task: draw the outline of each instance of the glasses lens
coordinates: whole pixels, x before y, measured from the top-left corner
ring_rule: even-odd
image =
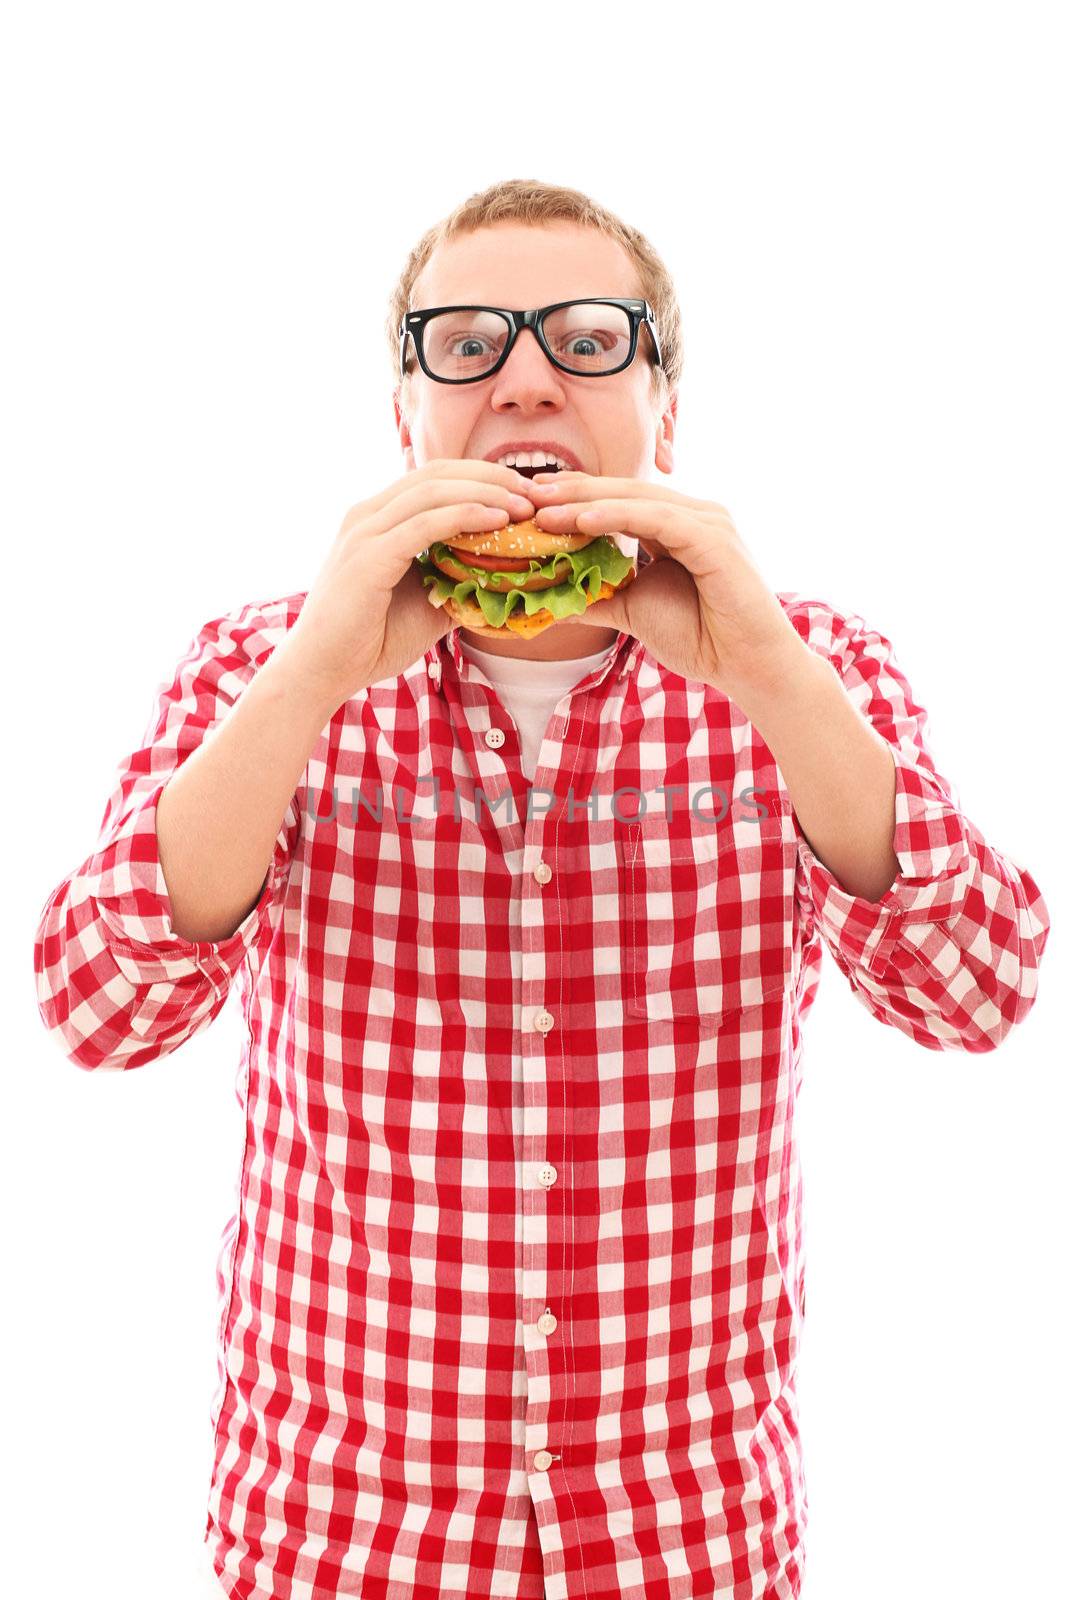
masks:
[[[553,310],[544,321],[544,334],[554,356],[569,372],[598,376],[618,370],[626,362],[630,344],[630,318],[622,308],[583,301]],[[487,374],[497,364],[508,340],[508,324],[497,312],[455,310],[434,315],[424,327],[424,356],[431,373],[445,379],[476,379]]]
[[[623,366],[629,353],[631,333],[630,319],[626,311],[619,307],[589,302],[579,302],[553,310],[544,320],[544,333],[553,355],[569,371],[580,374],[600,375],[612,372]]]
[[[498,361],[507,341],[508,323],[496,313],[477,310],[456,310],[436,314],[424,327],[424,357],[431,372],[436,376],[449,380],[472,379],[484,376]]]

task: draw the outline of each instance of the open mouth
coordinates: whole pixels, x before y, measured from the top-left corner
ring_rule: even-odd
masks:
[[[514,470],[518,472],[523,476],[531,480],[536,475],[548,472],[557,472],[561,470],[558,464],[553,464],[549,463],[540,467],[532,465],[516,467]]]

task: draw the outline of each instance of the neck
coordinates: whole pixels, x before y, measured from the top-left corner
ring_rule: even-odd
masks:
[[[568,660],[594,655],[614,644],[618,630],[606,627],[578,626],[569,627],[555,623],[533,638],[515,637],[514,641],[469,634],[467,629],[460,628],[461,642],[490,654],[520,659],[553,661]]]

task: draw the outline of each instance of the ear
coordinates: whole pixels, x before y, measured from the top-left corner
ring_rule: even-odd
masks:
[[[670,394],[667,406],[663,412],[657,425],[657,437],[655,457],[655,466],[667,475],[673,471],[674,461],[674,436],[676,423],[678,396],[675,390]]]
[[[415,470],[416,466],[411,436],[407,418],[403,406],[403,399],[401,386],[396,386],[393,392],[394,414],[399,433],[400,443],[408,471]]]

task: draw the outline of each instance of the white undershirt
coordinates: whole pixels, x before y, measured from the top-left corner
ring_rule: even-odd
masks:
[[[559,701],[582,679],[602,666],[614,647],[614,643],[593,655],[558,661],[544,661],[507,657],[487,652],[464,641],[462,649],[471,662],[471,676],[488,682],[495,690],[515,722],[520,734],[522,771],[529,782],[534,780],[539,752],[548,724]]]

